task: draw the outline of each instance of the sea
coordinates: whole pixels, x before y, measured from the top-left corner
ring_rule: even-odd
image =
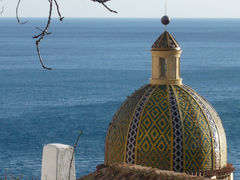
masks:
[[[42,32],[34,27],[43,29],[47,21],[47,18],[27,18],[22,20],[29,20],[27,24],[21,25],[13,18],[0,18],[0,177],[9,176],[19,177],[23,176],[23,179],[40,179],[41,171],[41,162],[43,146],[49,143],[58,143],[74,145],[81,130],[83,132],[76,149],[76,168],[77,178],[94,171],[96,166],[104,162],[104,142],[108,126],[117,110],[127,97],[143,85],[148,83],[151,76],[151,56],[150,52],[151,46],[165,29],[159,19],[137,19],[65,18],[63,22],[53,18],[49,31],[51,34],[46,36],[40,44],[40,49],[45,65],[53,69],[50,71],[42,69],[37,56],[35,41],[32,37]],[[227,135],[228,151],[228,162],[233,164],[236,170],[234,175],[236,179],[240,179],[240,62],[240,19],[173,19],[167,29],[178,41],[183,51],[181,58],[181,75],[184,84],[190,86],[207,99],[215,107],[221,118]]]

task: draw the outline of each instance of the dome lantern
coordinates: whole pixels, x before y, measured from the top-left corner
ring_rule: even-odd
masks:
[[[150,81],[151,84],[178,84],[178,85],[182,84],[182,80],[180,77],[180,56],[182,52],[182,51],[179,44],[178,43],[175,39],[169,32],[165,31],[155,42],[152,46],[151,55],[152,53],[152,77]],[[164,25],[168,25],[171,19],[167,16],[163,16],[161,21]]]

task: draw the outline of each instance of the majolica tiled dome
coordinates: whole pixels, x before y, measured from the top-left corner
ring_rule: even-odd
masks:
[[[149,84],[138,90],[124,102],[116,114],[110,126],[106,140],[105,155],[105,164],[108,165],[115,163],[119,163],[123,162],[167,170],[171,170],[179,172],[205,172],[224,168],[227,164],[227,150],[225,133],[220,119],[213,107],[202,97],[190,88],[184,85],[151,85]]]
[[[164,31],[154,43],[151,50],[152,58],[152,76],[150,80],[150,84],[146,85],[138,90],[126,100],[117,112],[110,124],[106,139],[105,152],[105,165],[109,166],[116,163],[121,163],[134,164],[156,169],[197,174],[201,174],[207,177],[212,177],[216,176],[217,179],[233,179],[233,175],[234,167],[227,163],[227,148],[226,137],[222,123],[218,115],[212,106],[202,97],[189,87],[182,84],[182,80],[180,76],[180,58],[182,51],[180,45],[176,40],[169,32]]]

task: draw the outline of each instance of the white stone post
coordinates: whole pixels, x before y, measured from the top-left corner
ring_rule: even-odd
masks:
[[[72,158],[73,152],[73,147],[68,145],[60,144],[49,144],[44,146],[43,150],[42,163],[41,180],[69,180],[69,175],[70,163]],[[70,180],[76,180],[75,165],[75,158],[73,158],[73,159],[70,172]]]

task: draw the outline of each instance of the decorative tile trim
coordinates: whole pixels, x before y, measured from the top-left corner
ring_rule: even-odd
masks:
[[[181,86],[173,85],[174,89],[176,98],[178,103],[181,117],[182,121],[183,132],[184,166],[184,172],[190,172],[209,171],[213,170],[213,165],[214,159],[213,155],[214,147],[213,138],[209,121],[200,106],[190,93]]]
[[[221,160],[220,169],[226,167],[227,165],[227,146],[226,141],[227,143],[226,136],[222,123],[222,122],[219,116],[215,110],[212,106],[208,101],[198,94],[198,96],[207,108],[209,111],[214,121],[218,131],[219,139],[220,145],[219,143],[220,149],[220,158]]]
[[[194,91],[185,85],[182,86],[185,87],[185,88],[193,97],[199,104],[207,117],[209,121],[212,131],[214,142],[215,162],[215,168],[218,169],[220,168],[221,161],[220,148],[219,136],[218,131],[217,129],[214,121],[211,114],[207,108],[197,95],[194,92]]]
[[[151,86],[151,85],[147,84],[142,87],[136,91],[130,96],[127,99],[121,106],[116,113],[113,118],[111,124],[110,122],[109,127],[105,142],[105,164],[107,165],[118,162],[125,162],[126,155],[126,140],[127,142],[129,124],[131,123],[132,118],[131,114],[133,114],[138,103],[141,99],[142,97]]]
[[[128,135],[126,151],[126,162],[132,164],[136,163],[135,162],[135,152],[136,140],[138,128],[138,126],[143,109],[149,97],[155,88],[157,86],[151,86],[143,97],[138,104],[134,113],[130,127]]]
[[[175,95],[171,86],[169,86],[169,99],[170,103],[171,113],[173,128],[173,167],[173,171],[178,172],[182,172],[183,170],[183,139],[182,124],[179,110]]]

